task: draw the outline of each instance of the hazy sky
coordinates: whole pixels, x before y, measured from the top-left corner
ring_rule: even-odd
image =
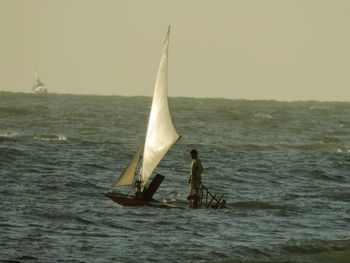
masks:
[[[168,25],[172,25],[169,55],[169,96],[244,98],[248,99],[305,100],[335,100],[350,101],[350,1],[344,0],[215,0],[146,0],[6,0],[0,0],[0,90],[7,91],[31,92],[36,64],[39,70],[39,76],[50,92],[61,93],[114,95],[152,95],[163,43]]]

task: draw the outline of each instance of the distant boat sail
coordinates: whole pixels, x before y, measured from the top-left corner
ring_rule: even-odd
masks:
[[[41,81],[40,80],[38,76],[38,71],[36,67],[35,74],[35,79],[32,89],[35,93],[47,93],[47,89],[44,87],[44,83]]]

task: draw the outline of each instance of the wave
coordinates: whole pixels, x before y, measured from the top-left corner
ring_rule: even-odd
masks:
[[[269,120],[274,118],[269,114],[259,113],[255,114],[254,113],[254,117],[258,119],[265,120]]]
[[[0,142],[3,141],[11,141],[15,140],[18,135],[18,133],[16,132],[1,132],[0,135]]]
[[[238,151],[270,151],[293,150],[305,151],[316,152],[323,152],[346,153],[350,153],[350,146],[344,145],[339,144],[341,143],[327,143],[320,141],[320,142],[305,144],[291,144],[279,143],[273,144],[275,143],[257,144],[252,143],[244,144],[227,144],[220,147],[224,148],[223,150],[227,151],[227,149],[234,149]],[[215,146],[218,147],[220,146]]]
[[[280,147],[285,148],[301,150],[306,151],[325,152],[333,152],[346,153],[350,153],[350,148],[349,146],[341,145],[334,143],[326,143],[321,141],[319,142],[307,144],[279,144]]]
[[[17,225],[4,223],[0,223],[0,227],[3,228],[8,227],[12,228],[16,228],[19,226]]]
[[[0,150],[1,148],[0,156],[0,160],[6,159],[4,160],[10,160],[12,156],[13,157],[25,156],[26,155],[25,152],[18,149],[6,147],[1,147]]]
[[[2,113],[14,115],[27,115],[32,114],[32,110],[30,109],[25,108],[9,107],[0,107],[0,113]]]
[[[99,186],[94,183],[89,181],[90,180],[85,180],[87,181],[70,181],[65,184],[66,189],[67,188],[78,189],[82,191],[86,191],[86,190],[91,188],[92,189],[97,190],[95,189],[100,188],[105,189],[105,187],[103,187]]]
[[[17,257],[13,260],[7,261],[8,262],[16,262],[31,261],[36,261],[39,259],[37,258],[32,256],[22,255],[24,256]],[[20,261],[17,261],[18,260]]]
[[[49,134],[29,135],[20,134],[20,133],[14,131],[12,132],[1,132],[0,135],[0,142],[5,141],[13,141],[19,139],[24,139],[28,140],[29,139],[33,139],[39,141],[66,141],[68,140],[66,136],[62,134]]]
[[[324,195],[329,199],[336,201],[347,202],[350,200],[350,191],[346,192],[345,193],[345,189],[343,190],[341,190],[329,192]]]
[[[276,144],[234,144],[230,145],[224,145],[225,148],[233,148],[239,151],[239,150],[244,151],[271,151],[278,150],[281,148],[280,145]]]
[[[61,222],[65,223],[65,225],[66,229],[79,228],[79,224],[88,225],[86,224],[92,225],[96,223],[91,219],[87,219],[86,217],[81,216],[77,210],[75,210],[75,213],[71,213],[66,211],[67,210],[56,210],[52,207],[51,209],[43,210],[33,210],[29,213],[40,218],[52,221]]]
[[[108,167],[107,167],[103,165],[93,163],[90,163],[86,164],[86,165],[92,168],[95,168],[101,170],[107,170],[112,171],[110,170],[114,171],[112,168]]]
[[[289,208],[285,205],[279,205],[271,204],[263,202],[257,201],[248,201],[246,202],[238,202],[230,203],[230,207],[238,208],[253,209],[263,210],[278,209],[285,209]]]
[[[311,172],[311,176],[317,179],[326,180],[331,181],[342,182],[346,181],[346,178],[344,176],[336,175],[330,175],[325,172],[326,171],[318,170],[314,170],[312,171]]]
[[[331,151],[337,149],[337,145],[327,143],[319,142],[317,143],[306,144],[292,145],[286,145],[286,147],[291,148],[300,149],[298,150],[315,151]]]
[[[36,135],[32,138],[35,140],[42,141],[67,141],[67,140],[66,136],[62,135]]]
[[[299,241],[301,240],[291,240],[281,248],[288,253],[290,253],[311,259],[315,260],[314,262],[349,262],[347,261],[350,257],[350,240],[326,240],[318,239],[314,238],[314,239]]]
[[[312,262],[323,263],[330,263],[328,262],[337,263],[348,263],[350,258],[350,250],[341,251],[337,250],[331,250],[329,251],[316,253],[309,255],[309,258],[314,261]]]
[[[349,146],[345,146],[345,147],[338,148],[336,151],[336,152],[341,153],[350,153],[350,147]]]
[[[339,124],[338,127],[341,128],[350,128],[350,123],[341,123],[343,124]]]
[[[309,109],[311,111],[320,111],[325,112],[332,111],[332,109],[328,107],[320,106],[310,106]]]

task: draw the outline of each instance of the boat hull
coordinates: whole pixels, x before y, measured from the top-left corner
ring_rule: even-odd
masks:
[[[123,206],[137,207],[138,206],[140,207],[145,206],[161,208],[182,208],[184,207],[176,206],[169,204],[163,203],[153,199],[149,201],[147,201],[141,198],[131,195],[127,195],[115,192],[111,192],[107,193],[104,193],[104,195],[120,205]]]

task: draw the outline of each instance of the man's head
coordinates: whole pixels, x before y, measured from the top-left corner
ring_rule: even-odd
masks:
[[[191,157],[192,159],[196,159],[198,157],[198,153],[196,149],[192,149],[190,152]]]

